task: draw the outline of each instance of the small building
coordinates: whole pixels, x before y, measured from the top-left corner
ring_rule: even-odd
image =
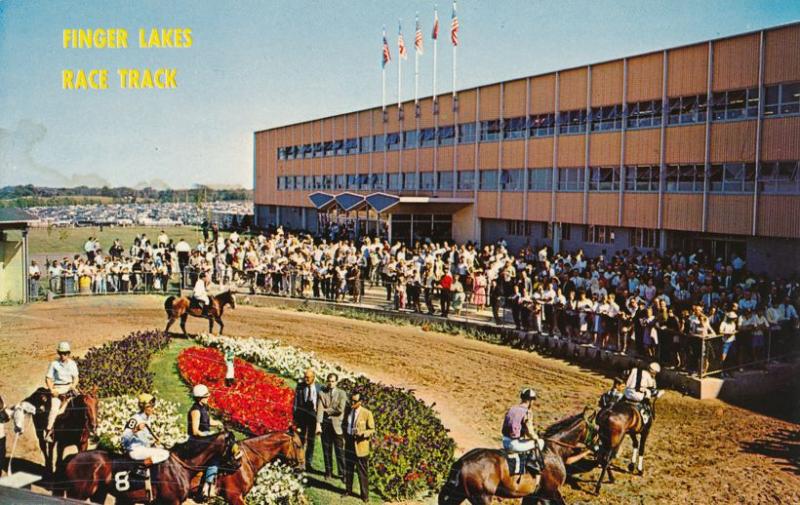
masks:
[[[24,210],[13,208],[0,208],[0,303],[25,303],[29,298],[28,267],[29,262],[28,243],[28,230],[31,223],[38,219]]]

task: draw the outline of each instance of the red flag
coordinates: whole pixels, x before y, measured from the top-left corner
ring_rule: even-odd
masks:
[[[458,46],[458,32],[459,26],[458,19],[456,13],[456,5],[453,1],[453,7],[451,27],[450,33],[451,37],[451,41],[454,46]]]
[[[415,49],[418,54],[423,54],[423,36],[421,28],[419,22],[418,17],[416,21],[415,44]]]
[[[438,11],[436,10],[435,9],[433,26],[431,38],[435,40],[438,39],[439,26],[438,15]]]

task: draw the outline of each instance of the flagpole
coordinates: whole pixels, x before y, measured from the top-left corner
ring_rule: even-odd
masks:
[[[398,55],[398,86],[397,97],[398,111],[401,107],[401,98],[402,66],[402,55]],[[400,20],[399,21],[398,38],[402,35]]]
[[[438,34],[433,40],[433,101],[436,102],[437,98],[436,78],[437,76],[437,52],[438,38]],[[436,6],[434,8],[435,18],[434,22],[438,29],[438,14]]]
[[[455,99],[456,96],[456,79],[457,57],[457,44],[452,44],[453,48],[453,83],[452,94]],[[456,18],[456,1],[454,0],[453,3],[453,17]],[[451,29],[452,31],[452,26]]]
[[[419,30],[419,25],[418,12],[416,15],[416,19],[415,44],[415,85],[414,98],[415,106],[418,105],[419,99],[419,48],[417,44],[417,33]]]
[[[386,108],[386,59],[385,54],[382,57],[382,109],[385,114]],[[386,30],[384,25],[383,29],[382,50],[385,51],[386,47]]]

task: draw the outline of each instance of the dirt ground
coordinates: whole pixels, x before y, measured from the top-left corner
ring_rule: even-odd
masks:
[[[477,446],[498,446],[503,411],[515,402],[520,385],[533,386],[541,397],[535,405],[536,422],[541,427],[593,404],[610,381],[598,373],[536,354],[454,336],[426,332],[417,327],[395,327],[334,317],[274,309],[241,306],[226,316],[226,335],[276,338],[382,381],[415,390],[419,396],[434,405],[462,451]],[[657,421],[648,443],[644,477],[617,472],[617,483],[604,485],[600,498],[590,494],[598,470],[575,476],[574,482],[565,486],[564,495],[568,503],[630,504],[681,503],[800,503],[800,426],[717,401],[698,401],[670,391],[659,401]],[[140,330],[163,326],[164,318],[161,298],[139,296],[135,297],[88,297],[17,307],[0,307],[0,392],[8,402],[17,402],[41,383],[57,341],[70,340],[77,355],[94,345]],[[16,455],[40,463],[32,432],[28,431],[21,442]],[[617,465],[625,467],[631,451],[626,441]],[[187,326],[192,333],[205,329],[203,321],[191,320]],[[787,400],[776,396],[775,403]]]

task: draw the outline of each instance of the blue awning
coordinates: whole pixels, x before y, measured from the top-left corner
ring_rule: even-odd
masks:
[[[347,212],[358,209],[360,207],[365,204],[365,200],[364,196],[354,193],[349,192],[345,192],[335,196],[336,203],[340,206],[343,211]]]
[[[400,197],[395,195],[391,195],[384,193],[375,193],[366,197],[366,203],[376,211],[376,212],[381,213],[387,210],[400,202]]]
[[[334,196],[323,192],[316,192],[309,195],[309,199],[314,206],[318,210],[324,210],[336,203]]]

